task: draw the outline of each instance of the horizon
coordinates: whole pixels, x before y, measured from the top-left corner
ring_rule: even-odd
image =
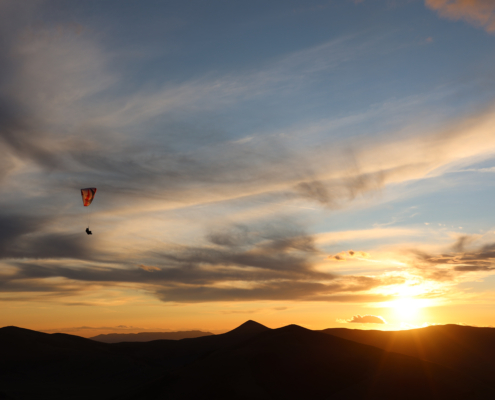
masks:
[[[2,396],[11,399],[30,399],[44,394],[55,399],[76,399],[88,397],[105,400],[119,398],[130,400],[174,398],[188,399],[207,398],[244,399],[258,398],[275,399],[327,398],[353,399],[398,398],[408,392],[410,398],[433,399],[492,399],[495,393],[495,379],[492,372],[495,361],[495,329],[450,325],[434,326],[411,330],[387,331],[337,328],[315,331],[292,324],[275,330],[250,320],[225,334],[218,335],[191,333],[142,337],[126,336],[96,337],[89,339],[63,334],[49,334],[12,327],[0,329],[1,367],[6,373],[1,376]]]
[[[47,332],[64,332],[86,337],[92,333],[126,333],[188,330],[225,331],[249,318],[271,328],[295,324],[313,330],[336,328],[400,330],[447,324],[494,327],[495,323],[495,52],[495,3],[484,0],[328,0],[220,1],[117,1],[0,0],[0,253],[0,324]],[[96,188],[93,201],[82,202],[81,188]]]
[[[89,339],[96,337],[116,334],[119,335],[133,335],[141,333],[147,334],[168,333],[196,332],[209,333],[215,335],[219,335],[230,332],[249,324],[255,324],[271,330],[281,329],[291,326],[296,326],[311,330],[303,326],[296,324],[288,324],[283,326],[273,327],[269,327],[254,320],[248,320],[233,328],[213,331],[205,329],[180,329],[174,330],[168,329],[140,331],[133,327],[124,327],[125,331],[116,332],[108,327],[93,328],[91,327],[85,327],[62,329],[58,329],[34,331],[48,334],[61,333],[77,336]],[[340,329],[366,331],[399,332],[414,330],[420,330],[431,327],[450,326],[457,326],[471,328],[482,328],[495,329],[495,326],[474,326],[462,324],[434,324],[417,327],[410,327],[393,330],[386,330],[365,326],[369,324],[355,324],[360,326],[353,327],[351,326],[343,326],[313,330],[317,332],[322,331],[326,331],[334,329]],[[2,326],[0,329],[5,328],[15,328],[26,329],[26,328],[14,326]],[[79,334],[70,333],[74,330],[78,330]],[[181,340],[179,339],[167,339],[170,340]],[[81,334],[82,330],[86,334]]]

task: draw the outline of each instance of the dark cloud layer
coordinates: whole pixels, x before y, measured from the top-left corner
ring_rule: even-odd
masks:
[[[14,155],[22,159],[34,161],[35,163],[48,169],[52,170],[60,166],[60,162],[58,154],[58,149],[48,149],[42,144],[47,142],[49,138],[44,138],[43,132],[34,127],[35,123],[26,111],[19,105],[14,103],[8,93],[0,93],[0,145],[7,147],[2,150],[9,149]]]
[[[422,275],[429,279],[440,281],[450,280],[454,279],[457,275],[468,272],[485,271],[490,271],[495,270],[495,244],[487,244],[477,248],[472,248],[466,249],[467,244],[474,242],[474,238],[469,236],[461,236],[451,248],[452,252],[440,254],[432,254],[417,250],[412,251],[415,257],[414,267],[421,271]]]
[[[84,240],[83,232],[80,234],[58,233],[50,232],[49,227],[49,219],[27,215],[8,215],[0,214],[0,259],[69,259],[92,260],[100,258],[102,254],[92,247],[89,241]]]
[[[368,174],[360,173],[359,170],[350,170],[348,175],[345,179],[329,182],[324,182],[320,180],[313,180],[301,182],[295,186],[295,192],[305,198],[313,200],[329,208],[339,208],[361,195],[374,192],[380,189],[384,184],[386,175],[386,171],[379,171],[375,173]]]
[[[18,255],[17,251],[6,250],[2,256],[13,270],[9,274],[0,276],[0,292],[58,292],[70,295],[93,285],[105,285],[134,284],[154,294],[164,302],[182,302],[286,300],[356,302],[369,301],[384,301],[385,296],[364,294],[369,290],[377,287],[402,283],[405,279],[394,277],[340,276],[315,269],[315,261],[323,256],[316,247],[312,236],[303,234],[299,228],[282,224],[279,230],[273,228],[254,232],[247,226],[236,226],[206,236],[212,245],[202,246],[179,246],[142,255],[153,263],[137,265],[124,262],[119,266],[96,265],[95,260],[84,249],[77,238],[48,235],[41,236],[29,242],[33,257],[30,261],[14,260]],[[19,231],[18,238],[23,239],[37,226],[28,225]],[[228,232],[241,232],[240,236],[231,241],[227,241]],[[74,266],[67,266],[57,260],[70,260]],[[54,283],[54,278],[62,278],[62,283]],[[289,235],[298,231],[297,237]]]

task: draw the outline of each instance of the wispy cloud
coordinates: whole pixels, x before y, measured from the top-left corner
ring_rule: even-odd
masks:
[[[495,270],[495,244],[491,243],[485,244],[478,248],[471,247],[466,250],[466,245],[475,240],[467,236],[461,236],[452,247],[451,252],[436,254],[432,254],[418,250],[413,250],[416,260],[414,266],[429,279],[437,280],[441,281],[446,280],[452,280],[462,274],[473,272],[489,272]]]
[[[425,0],[425,4],[430,8],[438,12],[440,16],[454,20],[464,20],[476,26],[483,27],[488,32],[495,32],[495,3],[491,0]]]
[[[270,194],[285,198],[300,197],[331,208],[344,207],[350,202],[377,191],[388,184],[421,177],[442,166],[465,156],[456,150],[455,143],[467,141],[472,155],[482,151],[475,146],[485,136],[480,130],[475,134],[477,141],[469,139],[471,127],[466,126],[463,132],[429,132],[416,139],[401,137],[392,142],[378,138],[372,146],[346,141],[309,149],[296,149],[299,137],[279,136],[276,132],[244,142],[230,141],[222,132],[174,122],[171,115],[208,112],[214,107],[227,107],[258,96],[280,95],[280,90],[296,91],[301,80],[308,81],[323,71],[328,72],[358,56],[359,50],[370,48],[369,43],[346,37],[297,52],[266,64],[259,72],[245,71],[237,75],[206,76],[177,84],[166,84],[153,91],[140,91],[119,96],[113,88],[126,77],[110,72],[113,61],[90,35],[69,26],[15,37],[10,46],[13,50],[6,53],[14,75],[1,96],[4,100],[0,117],[4,157],[3,176],[13,171],[16,158],[39,165],[50,171],[60,171],[48,184],[78,186],[76,182],[96,181],[107,188],[114,204],[119,204],[123,194],[141,199],[150,197],[166,199],[170,202],[216,201],[236,197]],[[156,119],[159,115],[167,133],[151,148],[142,145],[142,140],[136,140],[135,133],[138,128],[142,137],[156,137]],[[320,131],[334,129],[334,120],[318,122]],[[301,132],[311,132],[312,126],[301,126]],[[485,150],[494,144],[484,141]],[[85,63],[74,63],[73,59],[82,59]],[[352,147],[352,153],[341,149]],[[204,191],[204,184],[213,190]],[[33,91],[41,95],[32,97]]]
[[[470,168],[453,171],[451,172],[471,172],[490,173],[495,173],[495,167],[492,167],[488,168]]]
[[[254,231],[248,227],[233,227],[234,232],[240,229],[243,235],[233,242],[221,239],[229,235],[218,232],[206,236],[211,245],[199,246],[176,246],[142,255],[154,264],[135,267],[128,264],[121,266],[100,265],[96,262],[67,266],[52,260],[54,256],[35,262],[9,261],[10,273],[0,275],[0,284],[3,291],[12,293],[49,292],[67,287],[70,295],[81,293],[95,285],[132,285],[146,290],[164,302],[182,302],[187,303],[225,301],[288,300],[352,302],[384,301],[385,296],[371,293],[372,289],[398,284],[405,281],[400,277],[342,276],[318,270],[315,265],[316,259],[321,257],[321,251],[315,245],[312,237],[301,232],[294,236],[295,228],[281,224],[278,230],[272,230],[269,236],[265,236],[269,230]]]

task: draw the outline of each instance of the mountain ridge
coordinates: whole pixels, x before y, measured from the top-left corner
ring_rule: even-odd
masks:
[[[157,340],[146,342],[105,343],[62,333],[50,334],[12,326],[0,328],[0,395],[7,399],[24,400],[35,398],[55,400],[82,400],[88,398],[96,400],[141,400],[166,399],[181,400],[202,398],[231,399],[298,399],[302,398],[365,399],[401,398],[435,400],[480,399],[495,398],[495,388],[471,370],[480,348],[494,346],[493,330],[473,329],[461,326],[403,331],[416,341],[422,335],[427,350],[441,340],[449,350],[453,346],[459,350],[441,363],[393,351],[376,338],[392,334],[382,331],[362,331],[339,328],[315,331],[293,324],[273,330],[250,319],[227,333],[176,340]],[[451,364],[462,351],[475,351],[460,358],[464,363]],[[447,342],[438,332],[446,331],[457,340]],[[480,367],[487,367],[486,376],[493,370],[493,361]],[[374,345],[359,342],[364,340],[360,335],[374,341]]]
[[[452,324],[445,325],[434,325],[429,327],[398,331],[365,330],[341,328],[331,328],[323,330],[321,332],[356,342],[373,346],[389,352],[403,354],[443,365],[456,370],[464,370],[469,374],[495,388],[495,377],[492,372],[495,368],[495,328],[483,327],[475,327]]]
[[[102,334],[87,338],[95,341],[107,343],[132,342],[144,342],[156,340],[179,340],[188,338],[192,338],[215,335],[210,332],[205,332],[197,330],[193,330],[191,331],[161,332],[149,332],[127,333],[116,333]]]
[[[199,397],[222,399],[299,399],[303,398],[368,399],[396,398],[440,400],[445,399],[489,399],[495,392],[473,380],[443,366],[408,356],[384,351],[380,349],[295,325],[289,325],[281,328],[266,330],[234,345],[206,355],[178,369],[169,371],[164,376],[138,392],[131,394],[122,400],[195,399]],[[431,381],[437,382],[432,389]]]

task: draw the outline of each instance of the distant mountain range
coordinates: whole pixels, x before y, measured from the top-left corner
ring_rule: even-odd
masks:
[[[120,333],[102,334],[89,338],[96,341],[107,343],[132,342],[146,342],[156,340],[178,340],[188,338],[194,338],[213,335],[213,333],[194,330],[194,331],[163,332],[152,332],[130,333]]]
[[[157,340],[146,342],[105,343],[66,334],[48,334],[15,327],[0,328],[0,399],[18,400],[37,399],[151,400],[158,399],[349,399],[450,399],[495,399],[495,381],[492,375],[495,370],[495,328],[475,328],[455,325],[437,326],[409,331],[388,332],[339,329],[312,331],[293,324],[277,329],[270,329],[253,321],[248,321],[229,333],[176,340]]]

